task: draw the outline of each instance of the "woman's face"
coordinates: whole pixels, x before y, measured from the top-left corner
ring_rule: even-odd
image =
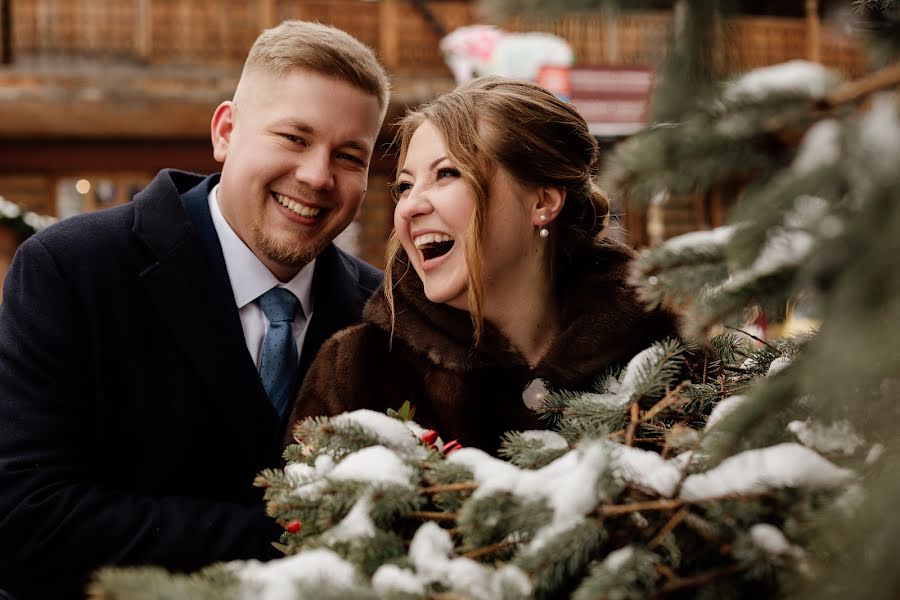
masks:
[[[465,257],[468,230],[476,203],[475,193],[447,156],[444,139],[429,121],[425,121],[411,137],[406,158],[397,181],[399,200],[394,213],[394,224],[398,236],[424,286],[425,293],[429,300],[467,310],[468,268]],[[502,169],[498,169],[491,183],[486,217],[482,273],[486,300],[506,289],[504,283],[521,275],[533,253],[531,249],[536,235],[525,200],[528,191]]]

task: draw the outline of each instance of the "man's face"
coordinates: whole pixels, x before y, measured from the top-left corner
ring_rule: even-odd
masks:
[[[296,69],[280,79],[267,74],[253,74],[243,82],[234,102],[222,102],[213,117],[212,134],[215,159],[224,164],[218,194],[219,205],[225,219],[250,250],[282,281],[288,281],[353,221],[365,193],[369,164],[383,116],[376,97],[345,82],[302,69]]]

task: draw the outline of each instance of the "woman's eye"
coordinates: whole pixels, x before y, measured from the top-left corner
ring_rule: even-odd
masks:
[[[437,170],[436,175],[436,179],[440,180],[446,177],[458,177],[461,175],[457,169],[450,167],[445,167]]]
[[[398,195],[402,195],[409,191],[412,187],[411,183],[407,181],[397,183],[395,188]]]

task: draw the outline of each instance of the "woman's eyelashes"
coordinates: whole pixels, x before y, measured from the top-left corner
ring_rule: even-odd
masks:
[[[396,192],[398,196],[402,196],[412,188],[412,183],[408,181],[400,181],[395,185]]]
[[[437,170],[436,175],[436,179],[439,180],[443,179],[447,177],[457,177],[461,174],[456,168],[450,167],[442,167]]]
[[[459,177],[459,170],[453,167],[442,167],[434,171],[434,181],[437,182],[450,177]],[[407,194],[413,187],[413,182],[407,179],[405,179],[394,184],[394,189],[398,198],[401,198]]]
[[[458,169],[451,167],[440,167],[435,172],[434,179],[436,182],[448,178],[455,178],[460,176]],[[414,185],[412,181],[406,180],[401,180],[396,183],[395,186],[396,193],[398,197],[402,197],[410,191]]]

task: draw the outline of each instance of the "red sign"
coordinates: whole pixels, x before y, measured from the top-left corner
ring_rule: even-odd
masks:
[[[570,101],[572,96],[571,83],[570,67],[554,66],[545,66],[540,67],[537,78],[537,83],[561,99],[566,101]]]
[[[617,136],[630,135],[643,128],[647,123],[650,96],[653,84],[654,71],[648,68],[617,66],[603,66],[593,67],[579,66],[568,69],[568,95],[572,103],[587,122],[592,134],[599,136]],[[557,82],[560,78],[559,67],[552,67],[553,72],[542,70],[537,81],[561,97],[566,97],[558,91],[566,87]]]

